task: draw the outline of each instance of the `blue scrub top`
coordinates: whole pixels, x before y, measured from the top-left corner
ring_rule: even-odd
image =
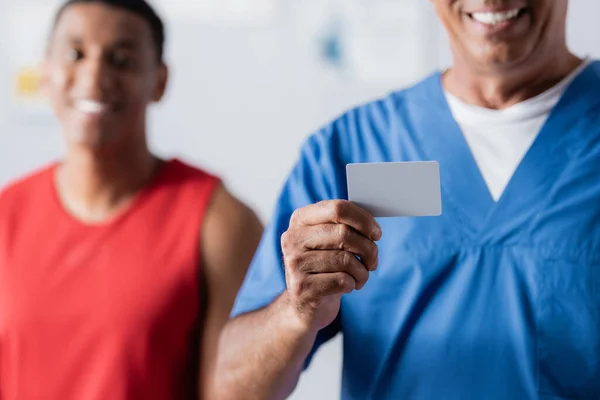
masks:
[[[286,288],[279,237],[288,227],[290,215],[297,208],[326,199],[347,199],[345,168],[347,163],[436,160],[440,162],[444,211],[441,217],[425,218],[379,219],[384,234],[380,246],[380,265],[363,290],[344,296],[338,320],[320,333],[315,348],[338,333],[343,333],[344,347],[342,399],[385,399],[496,400],[519,399],[600,399],[600,62],[594,62],[571,84],[519,166],[499,201],[494,202],[459,128],[447,106],[439,72],[411,88],[350,111],[308,139],[278,201],[278,205],[235,304],[233,316],[266,306]]]

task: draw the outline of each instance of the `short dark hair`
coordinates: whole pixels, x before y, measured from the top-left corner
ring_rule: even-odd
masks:
[[[147,21],[151,29],[152,34],[159,62],[163,60],[165,36],[165,30],[163,22],[151,5],[144,0],[67,0],[59,9],[55,17],[53,26],[56,27],[64,11],[72,5],[84,3],[97,3],[126,10],[136,14],[140,16]]]

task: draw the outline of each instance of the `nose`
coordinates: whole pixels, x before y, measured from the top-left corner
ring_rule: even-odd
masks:
[[[90,57],[80,64],[77,70],[76,77],[76,82],[77,94],[90,99],[99,100],[103,100],[114,83],[114,77],[111,70],[105,61],[100,57]]]

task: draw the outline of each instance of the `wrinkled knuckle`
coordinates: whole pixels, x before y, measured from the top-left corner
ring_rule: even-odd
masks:
[[[316,272],[315,269],[318,268],[318,262],[314,258],[309,256],[305,254],[302,254],[297,257],[295,264],[295,268],[298,273],[310,275]]]
[[[345,252],[341,252],[339,256],[339,265],[345,269],[347,269],[350,265],[351,264],[353,255],[350,254],[350,253],[343,251]]]
[[[327,238],[331,236],[332,232],[328,224],[321,224],[321,225],[317,225],[312,228],[315,236],[321,238]]]
[[[294,226],[294,225],[298,224],[300,215],[300,209],[295,209],[297,210],[294,210],[290,218],[290,226]]]
[[[284,254],[297,255],[300,251],[300,246],[302,238],[298,230],[293,229],[287,231],[282,235],[281,242],[282,250]]]
[[[347,243],[350,238],[352,232],[351,231],[350,227],[344,224],[341,224],[337,225],[337,233],[339,237],[340,243],[343,244]]]
[[[289,251],[292,243],[291,237],[292,235],[290,231],[288,230],[282,234],[280,239],[281,245],[283,251]]]
[[[309,291],[311,284],[310,279],[304,274],[297,272],[292,271],[288,275],[287,279],[288,289],[292,291],[292,293],[298,297],[303,296]]]
[[[348,290],[352,289],[353,285],[354,285],[354,281],[349,275],[345,274],[343,274],[338,278],[337,285],[338,288],[344,291],[348,291]]]
[[[341,219],[344,214],[345,210],[345,203],[341,201],[334,201],[331,205],[331,211],[335,219],[337,220]]]
[[[348,280],[347,275],[342,275],[337,279],[336,286],[340,288],[345,288],[348,284]]]
[[[291,274],[292,273],[296,273],[299,269],[300,271],[300,266],[303,260],[301,254],[295,251],[292,251],[285,255],[284,256],[284,261],[285,265]]]

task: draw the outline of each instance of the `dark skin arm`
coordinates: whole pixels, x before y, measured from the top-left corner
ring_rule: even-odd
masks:
[[[236,297],[263,232],[263,227],[255,213],[221,186],[215,192],[204,223],[201,247],[203,258],[202,278],[204,291],[203,328],[201,333],[199,391],[199,399],[216,399],[213,395],[214,391],[215,364],[218,350],[219,339],[224,326],[227,322]]]
[[[378,262],[378,250],[375,242],[381,238],[381,230],[374,218],[365,211],[346,201],[326,201],[297,210],[291,218],[289,230],[282,236],[281,241],[284,259],[287,288],[279,298],[263,309],[240,316],[228,322],[222,334],[217,363],[216,390],[211,398],[219,400],[282,400],[288,397],[294,390],[306,359],[314,343],[319,330],[329,325],[338,315],[341,298],[344,294],[361,289],[366,284],[370,272],[376,269]]]

